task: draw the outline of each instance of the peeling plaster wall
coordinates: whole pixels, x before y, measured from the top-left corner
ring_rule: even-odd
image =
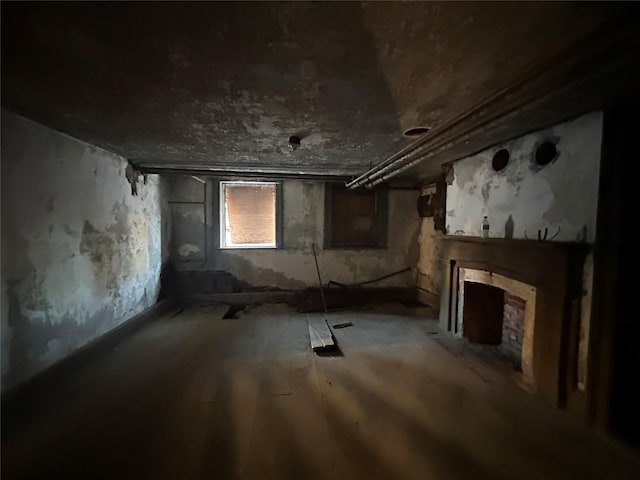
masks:
[[[602,132],[602,112],[594,112],[568,122],[509,141],[459,161],[453,164],[453,181],[447,188],[447,209],[446,216],[447,234],[481,236],[481,219],[487,214],[490,224],[490,237],[507,238],[513,232],[511,238],[525,238],[525,232],[529,239],[537,238],[537,231],[548,228],[549,238],[559,231],[555,241],[581,241],[594,242]],[[553,140],[559,153],[553,162],[543,167],[536,165],[534,159],[536,147],[546,140]],[[491,165],[493,155],[501,148],[506,148],[510,153],[510,160],[505,169],[499,172],[494,171]]]
[[[219,270],[229,272],[240,280],[253,286],[298,289],[318,286],[311,244],[316,243],[323,284],[331,280],[343,283],[351,283],[372,279],[416,264],[418,251],[418,218],[416,206],[418,191],[395,190],[389,191],[389,212],[388,249],[323,249],[324,237],[324,183],[290,180],[282,182],[283,249],[217,249],[217,211],[213,211],[215,183],[210,181],[205,185],[187,177],[174,177],[171,201],[174,226],[172,248],[172,257],[177,270]],[[375,286],[415,287],[415,273],[408,272],[375,284]]]
[[[159,290],[159,276],[163,254],[160,179],[150,175],[144,185],[142,175],[138,184],[138,196],[133,196],[125,176],[126,160],[119,156],[82,142],[24,118],[2,110],[2,390],[15,386],[154,304]]]
[[[490,237],[524,239],[526,234],[528,238],[537,239],[537,230],[547,228],[549,239],[560,229],[555,241],[585,241],[592,244],[595,240],[595,232],[602,135],[602,112],[593,112],[570,121],[503,143],[454,163],[452,167],[452,180],[447,187],[446,206],[447,235],[481,236],[481,218],[487,214],[490,224]],[[418,286],[437,295],[441,293],[443,273],[447,266],[440,263],[438,251],[441,233],[434,231],[432,218],[426,218],[421,220],[420,253],[418,267]],[[533,159],[536,147],[545,140],[555,141],[559,154],[553,162],[544,167],[535,166]],[[506,169],[496,173],[491,166],[493,155],[501,148],[509,149],[510,159]],[[586,279],[584,288],[590,292],[590,279]]]
[[[440,291],[444,269],[440,264],[440,258],[438,250],[438,241],[443,235],[441,231],[436,231],[433,217],[420,218],[419,253],[417,268],[417,286],[421,289],[436,295],[440,295]],[[427,186],[422,189],[422,194],[434,194],[436,189],[435,186]]]

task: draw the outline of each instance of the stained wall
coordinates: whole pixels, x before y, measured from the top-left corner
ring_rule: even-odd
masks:
[[[168,236],[162,242],[162,230],[169,234],[169,223],[163,203],[161,182],[158,176],[139,177],[135,197],[126,176],[127,161],[120,156],[75,139],[2,109],[2,382],[3,390],[13,387],[126,321],[155,303],[159,292],[162,261],[168,258]]]

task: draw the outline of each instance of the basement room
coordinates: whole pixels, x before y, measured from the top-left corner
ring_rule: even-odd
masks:
[[[3,2],[1,6],[1,477],[6,480],[49,479],[402,479],[640,479],[640,326],[630,301],[629,260],[631,160],[638,157],[640,87],[640,5],[630,2]]]

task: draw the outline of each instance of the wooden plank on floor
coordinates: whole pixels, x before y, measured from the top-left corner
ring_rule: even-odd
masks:
[[[312,316],[308,315],[307,318],[311,346],[314,351],[335,348],[335,342],[331,331],[324,317],[325,316]]]

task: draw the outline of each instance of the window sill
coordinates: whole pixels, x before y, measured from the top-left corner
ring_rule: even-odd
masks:
[[[322,249],[327,250],[387,250],[389,246],[326,246]]]
[[[251,250],[278,250],[282,249],[282,247],[274,246],[221,246],[220,245],[219,250],[223,250],[227,251],[232,250],[244,250],[242,251]]]

